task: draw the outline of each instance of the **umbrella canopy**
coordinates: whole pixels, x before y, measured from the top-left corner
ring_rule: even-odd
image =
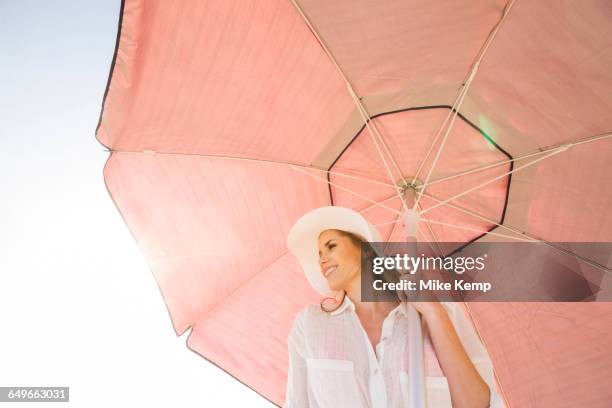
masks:
[[[391,242],[403,239],[397,222],[402,210],[401,192],[414,181],[421,186],[418,205],[425,219],[419,230],[422,240],[465,242],[514,238],[549,241],[612,241],[612,136],[612,4],[608,0],[575,2],[481,0],[476,2],[336,0],[197,1],[125,0],[122,5],[116,47],[96,137],[111,153],[103,172],[108,191],[146,258],[159,285],[177,335],[191,329],[186,345],[276,404],[283,402],[287,369],[287,335],[295,315],[307,304],[319,301],[284,242],[296,219],[313,208],[332,204],[358,209]],[[466,307],[492,359],[505,400],[512,406],[607,406],[612,398],[606,379],[612,378],[612,303],[471,303]]]

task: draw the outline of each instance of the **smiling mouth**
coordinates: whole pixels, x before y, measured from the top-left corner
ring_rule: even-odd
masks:
[[[337,265],[335,266],[331,266],[326,268],[323,273],[326,278],[337,269]]]

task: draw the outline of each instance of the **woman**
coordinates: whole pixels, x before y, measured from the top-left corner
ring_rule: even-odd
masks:
[[[324,296],[340,296],[339,306],[331,309],[324,304],[307,306],[296,318],[289,337],[289,369],[285,407],[415,407],[466,407],[471,408],[504,406],[495,390],[491,362],[475,331],[458,304],[433,302],[361,302],[361,242],[380,241],[377,231],[359,213],[346,208],[331,206],[312,210],[297,221],[288,236],[287,245],[297,259],[314,289]],[[415,338],[426,345],[414,347]]]

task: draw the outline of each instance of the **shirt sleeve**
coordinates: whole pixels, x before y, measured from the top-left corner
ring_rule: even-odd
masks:
[[[446,308],[457,333],[466,351],[472,362],[483,379],[489,387],[490,393],[490,408],[506,408],[504,401],[498,389],[494,374],[492,362],[485,347],[481,341],[471,320],[466,314],[466,312],[461,305],[450,302],[441,302]]]
[[[289,363],[285,402],[282,408],[295,408],[308,407],[307,376],[305,354],[304,317],[307,310],[303,310],[296,318],[292,326],[288,339]]]

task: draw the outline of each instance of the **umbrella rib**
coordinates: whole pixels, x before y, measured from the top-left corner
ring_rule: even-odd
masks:
[[[397,199],[397,195],[395,194],[393,194],[393,195],[381,201],[378,201],[377,204],[373,204],[366,207],[360,210],[357,211],[359,212],[365,212],[375,207],[379,204],[384,204],[395,199]]]
[[[530,162],[524,165],[518,167],[499,176],[493,178],[480,184],[444,200],[432,206],[427,208],[420,212],[421,215],[425,214],[434,209],[448,202],[452,201],[493,182],[505,177],[518,171],[522,170],[535,164],[541,161],[556,155],[562,152],[567,150],[572,145],[564,145],[555,149],[546,155]],[[423,190],[419,190],[420,193],[423,194]]]
[[[346,79],[348,89],[367,128],[368,132],[372,139],[379,155],[384,165],[390,180],[394,185],[398,196],[401,200],[404,208],[408,208],[400,188],[396,185],[391,171],[378,143],[377,138],[378,138],[396,167],[396,170],[399,174],[405,184],[407,184],[402,172],[399,168],[399,166],[383,140],[369,114],[352,88]]]
[[[390,221],[393,223],[393,227],[392,228],[387,239],[387,243],[390,240],[394,233],[397,225],[399,221],[401,216],[399,215],[397,215],[394,221]],[[379,223],[377,226],[380,225]],[[385,224],[387,224],[386,222]]]
[[[443,251],[439,244],[439,240],[436,235],[431,226],[428,222],[427,224],[425,224],[429,231],[432,237],[441,256],[443,255]],[[422,210],[422,207],[420,203],[419,206],[419,210]]]
[[[391,184],[365,177],[353,175],[351,175],[334,171],[324,170],[319,170],[333,175],[336,175],[344,177],[363,181],[379,185],[390,188],[395,188],[395,186]],[[317,169],[313,168],[313,169],[318,170],[320,169]]]
[[[391,182],[395,187],[398,196],[402,202],[404,208],[408,208],[399,186],[396,185],[395,181],[387,162],[381,150],[378,141],[382,144],[393,163],[398,173],[406,184],[406,181],[397,162],[386,145],[370,117],[361,100],[355,92],[350,82],[326,44],[299,5],[296,0],[290,0],[307,25],[338,72],[347,87],[348,91],[353,99],[355,104],[374,143],[387,172]]]
[[[299,167],[310,170],[314,170],[344,177],[355,179],[390,188],[396,188],[392,184],[369,178],[340,172],[327,170],[314,167],[286,162],[263,159],[257,159],[237,156],[217,155],[212,155],[192,153],[166,152],[148,150],[140,151],[118,150],[108,150],[112,153],[142,154],[161,155],[167,155],[194,156],[215,159],[221,159],[243,161],[272,164],[281,165],[289,167]]]
[[[214,159],[223,159],[230,160],[254,162],[289,166],[293,166],[322,171],[327,171],[327,170],[299,164],[288,162],[265,159],[260,159],[245,157],[225,155],[220,155],[196,153],[176,152],[170,152],[158,151],[150,149],[140,150],[142,151],[132,150],[122,150],[108,149],[112,153],[141,154],[157,155],[184,156],[193,156]]]
[[[494,39],[508,15],[514,3],[514,0],[510,0],[504,9],[500,19],[487,38],[476,59],[455,103],[458,105],[449,112],[454,114],[445,132],[444,137],[438,149],[435,157],[423,185],[427,185],[438,161],[443,148],[445,145],[453,125],[458,115],[459,110],[475,77],[481,63],[485,55]],[[413,209],[415,211],[424,190],[424,188],[419,191],[416,197]],[[432,144],[432,148],[437,141],[440,133],[440,131]],[[412,183],[414,185],[420,169],[415,176]],[[447,118],[440,129],[441,131],[448,118],[447,114]],[[422,162],[424,165],[427,157]],[[428,155],[431,154],[429,150]]]
[[[480,219],[493,224],[497,226],[506,228],[511,231],[532,239],[537,239],[539,238],[532,237],[524,233],[505,224],[498,223],[494,220],[479,214],[470,210],[465,209],[457,205],[448,202],[444,204],[444,205]],[[428,193],[424,193],[424,196],[439,202],[443,200]]]
[[[536,242],[541,242],[561,252],[563,252],[580,260],[588,264],[609,274],[612,274],[612,269],[606,267],[592,260],[555,245],[551,242],[531,235],[513,226],[505,224],[501,224],[489,218],[475,212],[466,209],[446,201],[445,205],[464,213],[488,222],[495,225],[495,226],[504,228],[519,235],[532,239]],[[432,195],[423,193],[426,197],[441,202],[442,200]]]
[[[424,185],[428,184],[431,176],[449,136],[453,125],[458,115],[458,110],[463,101],[466,94],[467,94],[467,90],[474,76],[470,76],[463,89],[462,90],[461,95],[458,106],[454,112],[451,120],[445,132],[444,137],[437,151],[432,164],[429,170],[425,180]],[[418,193],[412,210],[416,210],[423,192],[425,188],[421,188]],[[418,176],[418,171],[413,180],[413,186],[415,181]],[[437,137],[432,146],[437,142]],[[477,72],[474,69],[472,72],[473,73]]]
[[[411,183],[414,186],[415,183],[431,153],[443,129],[445,128],[447,123],[453,112],[457,110],[456,106],[464,91],[465,87],[462,88],[451,108],[445,118],[428,150],[424,158],[421,162],[415,174]]]
[[[360,194],[349,189],[341,186],[335,183],[319,177],[309,173],[305,171],[298,167],[291,167],[295,170],[316,179],[340,189],[358,197],[371,203],[382,208],[384,208],[396,214],[402,214],[401,212],[394,209]]]
[[[531,240],[545,244],[559,251],[576,258],[594,267],[612,275],[612,269],[602,265],[592,260],[572,252],[564,248],[557,246],[551,242],[541,238],[535,237],[510,225],[505,224],[501,224],[492,219],[449,202],[445,202],[444,205],[492,224],[497,227],[501,227]],[[440,202],[444,200],[425,192],[423,196]],[[395,198],[396,196],[394,195],[382,201],[383,203]],[[364,211],[374,206],[371,206],[359,211]],[[389,224],[389,223],[377,224],[378,226]],[[487,234],[490,232],[484,231],[478,231]],[[509,238],[515,239],[517,237],[507,236]],[[432,234],[435,241],[436,237]]]
[[[424,221],[428,223],[451,227],[468,231],[481,233],[482,234],[486,234],[512,239],[523,241],[532,242],[539,242],[539,240],[530,238],[524,238],[516,237],[504,234],[496,233],[489,231],[482,230],[461,225],[442,222],[424,218],[420,218],[420,221]],[[382,223],[377,224],[374,226],[383,226],[391,224],[397,221],[389,221]]]
[[[289,253],[286,249],[277,257],[264,267],[258,271],[254,273],[246,279],[240,284],[229,292],[223,299],[217,302],[209,308],[203,315],[203,319],[198,320],[198,322],[194,322],[194,325],[206,319],[213,312],[227,299],[244,287],[262,272],[270,267],[280,260]]]
[[[473,232],[477,232],[482,234],[486,234],[506,238],[529,242],[539,242],[539,240],[530,238],[523,238],[497,233],[491,231],[487,231],[469,227],[462,225],[447,223],[426,218],[421,218],[421,220],[430,223],[460,229]]]
[[[533,152],[507,160],[490,164],[445,177],[431,181],[427,185],[417,186],[417,188],[422,188],[431,186],[439,183],[485,170],[531,157],[543,154],[549,152],[567,144],[568,143],[562,143],[537,150]],[[577,140],[571,143],[574,145],[584,144],[603,139],[612,137],[612,132]]]

